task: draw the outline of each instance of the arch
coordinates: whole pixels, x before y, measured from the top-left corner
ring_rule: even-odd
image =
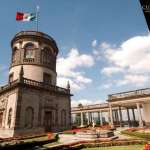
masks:
[[[24,57],[27,59],[33,59],[34,57],[34,53],[35,45],[31,42],[29,42],[25,44],[24,47],[25,52],[24,53]]]
[[[10,108],[8,112],[8,117],[7,124],[9,127],[10,129],[12,118],[12,108]]]
[[[64,110],[61,110],[61,122],[62,126],[65,126],[66,124],[66,110],[62,109]]]
[[[17,52],[18,48],[16,46],[13,48],[12,57],[12,61],[13,63],[16,62],[17,58]]]
[[[44,51],[50,55],[54,54],[53,53],[53,51],[50,47],[46,46],[43,48]]]
[[[55,61],[55,56],[52,49],[50,47],[46,46],[42,49],[41,54],[41,59],[44,64],[47,64],[53,66]]]
[[[34,49],[35,47],[34,43],[30,42],[29,42],[24,45],[24,49]]]
[[[29,107],[26,108],[25,113],[25,127],[28,128],[32,128],[33,127],[34,113],[34,109],[33,108],[29,106]]]

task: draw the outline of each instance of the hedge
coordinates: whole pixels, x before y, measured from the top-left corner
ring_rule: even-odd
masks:
[[[146,133],[135,131],[129,131],[125,130],[120,133],[125,134],[127,135],[136,137],[141,138],[148,140],[150,140],[150,133]]]
[[[143,140],[133,140],[129,139],[131,140],[118,140],[114,141],[102,142],[98,140],[92,141],[85,141],[75,142],[70,144],[64,145],[58,145],[48,148],[48,150],[61,150],[59,149],[64,150],[78,150],[83,148],[87,148],[102,147],[118,146],[136,145],[142,145],[147,144],[147,142]]]

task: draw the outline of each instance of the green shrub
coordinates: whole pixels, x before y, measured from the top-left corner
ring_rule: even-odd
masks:
[[[147,139],[145,140],[150,140],[150,133],[144,133],[136,131],[132,131],[132,132],[124,130],[125,131],[120,132],[123,134],[129,135],[130,136],[134,136],[140,138]]]

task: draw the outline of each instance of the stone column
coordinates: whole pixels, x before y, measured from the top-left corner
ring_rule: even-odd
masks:
[[[127,108],[127,112],[128,122],[129,128],[131,125],[130,115],[129,112],[129,108]]]
[[[102,111],[100,109],[100,120],[101,126],[103,126],[103,122],[102,115]]]
[[[139,126],[142,127],[143,127],[143,122],[140,108],[140,104],[138,103],[136,103],[137,109],[139,120]]]
[[[115,110],[115,116],[116,122],[119,122],[118,111],[119,110]]]
[[[98,116],[99,126],[101,123],[100,116],[100,112],[97,112]]]
[[[91,112],[91,122],[93,122],[93,112]]]
[[[80,127],[83,127],[84,126],[83,113],[82,111],[81,114],[81,123]]]
[[[134,108],[132,108],[133,119],[134,123],[136,121],[135,117]]]
[[[113,115],[112,108],[111,104],[109,104],[110,117],[110,122],[112,127],[114,127],[113,119]]]
[[[119,110],[120,122],[120,127],[123,127],[122,119],[122,115],[121,106],[119,106]]]
[[[87,114],[87,118],[88,122],[87,122],[89,126],[90,122],[90,115],[88,111]]]

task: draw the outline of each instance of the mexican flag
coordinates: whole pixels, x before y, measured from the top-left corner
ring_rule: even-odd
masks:
[[[16,21],[34,21],[36,18],[36,13],[27,13],[17,12],[16,15]]]

